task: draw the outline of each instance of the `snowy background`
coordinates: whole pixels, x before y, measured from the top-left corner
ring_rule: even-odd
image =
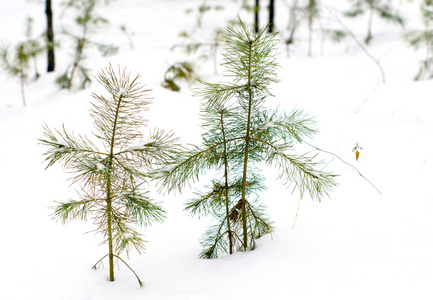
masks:
[[[145,282],[145,287],[140,288],[133,274],[122,264],[115,270],[116,282],[108,282],[108,265],[95,271],[90,268],[107,252],[107,245],[99,245],[101,237],[87,232],[94,229],[93,224],[76,221],[64,226],[51,220],[49,206],[75,195],[74,189],[69,187],[68,173],[57,166],[45,171],[43,161],[44,148],[38,144],[44,123],[57,129],[64,123],[67,129],[87,135],[93,129],[89,113],[91,92],[100,90],[96,81],[85,91],[61,91],[52,83],[70,61],[70,48],[58,48],[56,74],[45,74],[45,56],[39,57],[40,79],[26,85],[28,107],[22,108],[19,81],[0,70],[0,209],[1,263],[0,299],[95,299],[342,299],[433,299],[433,194],[431,189],[433,168],[433,118],[432,80],[413,82],[424,52],[411,50],[402,39],[402,29],[376,19],[373,25],[373,39],[368,51],[379,60],[385,72],[386,82],[382,84],[379,69],[351,38],[339,44],[323,43],[316,35],[312,58],[307,57],[307,33],[305,27],[301,30],[288,58],[283,41],[280,46],[278,84],[273,87],[274,96],[267,104],[289,110],[300,107],[315,116],[320,133],[310,142],[318,147],[335,153],[354,166],[380,190],[381,195],[351,167],[330,156],[330,168],[339,174],[338,185],[328,198],[319,203],[305,197],[300,203],[299,215],[292,230],[299,198],[276,181],[277,173],[265,169],[269,188],[261,197],[276,228],[273,233],[260,239],[256,250],[210,260],[199,259],[199,237],[211,223],[210,219],[192,219],[183,210],[183,204],[192,194],[188,189],[182,195],[154,195],[168,212],[166,221],[144,229],[147,249],[145,255],[132,254],[128,262]],[[183,42],[178,33],[194,28],[195,14],[185,14],[186,8],[196,9],[202,0],[120,0],[101,8],[100,13],[109,19],[110,24],[98,32],[93,38],[121,46],[118,55],[104,58],[90,51],[87,64],[95,73],[110,64],[127,68],[134,74],[140,73],[154,100],[147,115],[150,127],[173,129],[185,144],[200,142],[200,125],[198,99],[192,97],[192,87],[183,87],[179,93],[161,87],[165,70],[174,62],[189,58],[183,51],[170,51],[171,46]],[[45,25],[43,1],[3,1],[0,13],[0,42],[12,44],[23,40],[27,15],[35,19],[35,33],[42,32]],[[253,15],[239,10],[239,4],[229,0],[207,1],[223,5],[226,9],[205,14],[202,27],[195,34],[196,40],[209,41],[215,28],[224,28],[226,19],[235,19],[238,13],[251,25]],[[406,28],[416,28],[420,25],[417,1],[395,0],[407,23]],[[288,11],[285,1],[276,1],[279,38],[284,41]],[[221,67],[218,75],[213,75],[213,65],[210,59],[197,70],[202,79],[214,82],[221,79]],[[366,32],[366,21],[362,19],[344,21],[361,40]],[[62,9],[56,2],[54,8],[56,30],[68,22],[60,17]],[[120,28],[123,24],[132,32],[133,49]],[[357,162],[352,150],[357,142],[363,149]],[[347,1],[323,1],[341,5],[338,9],[344,9]],[[268,13],[262,12],[263,24]]]

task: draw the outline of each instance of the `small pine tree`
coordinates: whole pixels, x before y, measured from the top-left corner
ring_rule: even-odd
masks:
[[[316,131],[311,127],[313,120],[299,110],[288,114],[264,108],[265,100],[270,96],[269,85],[275,81],[277,64],[275,58],[275,34],[266,35],[266,27],[260,30],[257,34],[240,21],[241,29],[238,31],[231,27],[227,27],[226,41],[228,47],[224,55],[224,64],[233,81],[229,83],[221,83],[217,84],[202,82],[206,87],[197,93],[203,98],[202,108],[204,121],[203,127],[207,130],[203,135],[203,146],[195,146],[175,156],[173,160],[155,174],[161,181],[161,186],[169,191],[177,190],[181,191],[187,182],[198,180],[200,175],[210,170],[216,170],[217,177],[207,191],[197,193],[197,198],[190,201],[185,208],[193,214],[203,215],[212,214],[218,221],[217,225],[211,227],[202,240],[203,250],[201,256],[207,258],[216,258],[220,252],[233,253],[234,249],[243,250],[254,249],[258,238],[272,231],[272,225],[265,213],[265,207],[259,203],[259,194],[265,188],[263,184],[264,177],[260,174],[259,165],[265,163],[278,169],[282,180],[286,185],[294,184],[302,196],[307,189],[314,199],[321,199],[334,185],[333,175],[319,170],[319,163],[306,154],[299,156],[292,153],[295,143],[302,143],[303,139],[313,135]]]
[[[128,253],[134,247],[140,254],[144,249],[144,241],[140,233],[133,227],[134,223],[144,227],[154,221],[163,221],[165,211],[159,205],[152,203],[148,193],[141,187],[150,177],[146,170],[157,164],[166,161],[177,146],[172,133],[165,133],[161,130],[156,130],[151,133],[147,141],[143,141],[143,135],[139,128],[145,124],[140,114],[150,102],[146,94],[148,91],[138,82],[139,76],[132,79],[125,70],[116,73],[110,65],[106,70],[101,72],[97,78],[98,82],[105,88],[109,96],[92,94],[96,102],[91,111],[96,130],[92,135],[101,142],[102,149],[85,136],[77,136],[64,130],[53,130],[45,126],[44,137],[40,143],[50,148],[45,154],[48,163],[47,168],[56,163],[62,163],[64,168],[69,169],[75,174],[72,178],[74,183],[81,183],[80,199],[61,202],[54,208],[54,218],[64,223],[74,219],[86,220],[91,217],[97,226],[96,231],[103,235],[104,243],[108,243],[109,271],[110,281],[114,281],[114,258],[119,256],[122,251]],[[141,286],[141,281],[136,274]]]
[[[373,37],[372,33],[372,29],[373,17],[375,14],[384,20],[398,24],[403,27],[404,21],[403,19],[396,10],[392,8],[388,1],[378,0],[351,0],[353,3],[352,7],[349,11],[345,12],[345,16],[353,18],[361,15],[368,14],[368,19],[367,34],[364,40],[364,44],[368,45]]]
[[[5,46],[1,47],[0,52],[0,56],[3,67],[12,77],[19,77],[20,83],[23,106],[26,106],[26,100],[24,87],[29,76],[29,71],[31,67],[31,61],[33,60],[35,75],[35,79],[38,79],[40,75],[37,68],[37,56],[42,53],[45,49],[40,40],[40,39],[32,37],[32,30],[33,18],[27,18],[26,31],[26,40],[17,44],[15,47]]]
[[[78,89],[85,89],[91,80],[90,70],[85,65],[86,51],[89,47],[93,46],[104,56],[115,54],[119,48],[111,44],[104,44],[91,41],[89,35],[95,31],[100,25],[108,23],[108,20],[95,14],[95,8],[98,1],[92,0],[73,0],[67,5],[70,5],[76,9],[79,15],[75,18],[75,22],[80,33],[74,33],[74,29],[64,29],[62,33],[71,38],[75,45],[74,50],[73,59],[71,63],[67,68],[64,73],[57,78],[56,82],[61,89],[71,89],[75,80],[78,80]]]
[[[289,37],[285,40],[288,56],[289,54],[289,46],[294,43],[295,34],[301,25],[305,22],[308,30],[308,46],[307,55],[311,58],[313,51],[312,47],[313,45],[313,36],[316,31],[320,33],[322,40],[328,39],[334,42],[340,42],[346,37],[346,33],[342,29],[331,28],[324,26],[322,21],[328,17],[323,15],[324,11],[321,1],[317,0],[308,0],[303,7],[297,0],[293,0],[289,9],[289,23],[287,28]]]
[[[422,21],[423,19],[424,29],[422,30],[417,30],[409,31],[405,34],[405,38],[411,46],[417,49],[424,45],[425,49],[425,59],[420,62],[420,67],[418,73],[415,77],[414,80],[428,79],[433,78],[433,0],[424,0],[421,5]]]

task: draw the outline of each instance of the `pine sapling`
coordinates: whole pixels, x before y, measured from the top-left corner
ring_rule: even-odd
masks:
[[[61,89],[71,89],[75,81],[77,81],[79,89],[84,89],[91,81],[90,69],[85,65],[87,49],[91,47],[94,47],[104,56],[115,54],[118,50],[118,47],[110,44],[97,43],[90,39],[91,35],[100,25],[107,24],[108,20],[97,15],[95,11],[97,1],[93,0],[75,0],[68,3],[76,9],[79,15],[75,18],[76,28],[63,29],[63,34],[71,38],[71,40],[74,44],[74,51],[72,61],[66,69],[64,73],[57,78],[56,82]],[[79,30],[76,34],[75,30]]]
[[[11,77],[19,77],[23,106],[26,106],[25,87],[28,79],[31,66],[31,61],[33,61],[35,73],[35,79],[38,79],[40,75],[37,68],[37,56],[44,51],[44,47],[41,42],[40,39],[32,37],[32,28],[33,20],[28,17],[26,27],[26,40],[17,44],[15,47],[7,46],[2,46],[0,49],[0,57],[3,67]]]
[[[301,111],[295,110],[288,114],[265,108],[265,102],[270,95],[269,85],[275,82],[277,64],[275,56],[276,47],[275,34],[266,35],[267,27],[256,33],[239,20],[242,27],[239,31],[229,26],[224,39],[227,43],[223,64],[233,81],[218,84],[203,82],[205,87],[197,93],[202,99],[203,128],[207,131],[202,135],[203,141],[202,146],[192,146],[187,150],[177,154],[167,165],[156,172],[162,187],[169,192],[175,190],[182,191],[187,182],[196,181],[204,173],[214,169],[217,177],[207,191],[197,193],[199,197],[187,203],[186,209],[194,214],[203,215],[212,214],[219,222],[210,228],[202,241],[203,248],[202,257],[213,258],[224,252],[231,254],[235,250],[253,250],[256,246],[256,239],[272,231],[272,225],[265,213],[265,208],[260,202],[259,194],[265,189],[259,167],[263,163],[278,168],[282,182],[296,187],[301,195],[307,190],[313,199],[321,199],[335,185],[334,175],[321,170],[321,163],[315,161],[314,156],[292,154],[296,143],[302,144],[304,139],[313,135],[316,131],[311,125],[315,122]]]
[[[373,17],[376,15],[382,19],[389,22],[395,23],[401,26],[405,25],[404,24],[404,20],[394,8],[390,5],[390,1],[378,0],[352,0],[353,4],[351,9],[345,13],[346,16],[351,18],[366,14],[368,14],[367,34],[364,40],[364,44],[368,45],[373,37],[372,32]]]
[[[308,30],[308,46],[307,55],[311,57],[313,52],[313,38],[315,31],[318,31],[321,35],[322,40],[327,39],[331,40],[333,42],[340,42],[346,37],[346,33],[342,30],[326,26],[324,26],[322,21],[328,17],[323,15],[323,7],[321,1],[317,0],[308,0],[303,7],[297,0],[293,0],[289,9],[289,19],[288,32],[289,36],[286,41],[287,52],[289,56],[289,46],[294,43],[295,34],[300,26],[305,22]]]
[[[45,153],[47,168],[56,163],[61,163],[63,167],[72,171],[74,175],[72,179],[73,183],[80,185],[81,192],[78,199],[59,203],[54,208],[54,219],[66,223],[74,219],[92,219],[97,227],[95,231],[101,234],[108,245],[109,271],[109,280],[114,282],[114,257],[122,261],[119,255],[124,251],[128,254],[134,248],[140,253],[144,252],[144,240],[134,225],[145,226],[154,221],[161,222],[164,218],[165,210],[160,206],[152,202],[148,192],[143,189],[143,184],[150,179],[149,171],[153,165],[162,163],[170,157],[177,146],[177,142],[172,133],[166,133],[161,130],[153,130],[145,141],[140,128],[146,123],[140,114],[150,102],[145,88],[138,82],[139,76],[132,78],[125,70],[116,72],[109,66],[98,75],[97,80],[105,89],[109,96],[91,94],[96,102],[91,110],[96,131],[91,134],[99,143],[95,143],[85,136],[77,136],[67,131],[64,127],[60,130],[51,130],[47,125],[44,129],[44,138],[39,141],[50,149]],[[142,282],[136,274],[141,286]]]

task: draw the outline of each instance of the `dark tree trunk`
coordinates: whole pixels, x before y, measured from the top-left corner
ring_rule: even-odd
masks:
[[[55,64],[54,45],[54,41],[53,20],[53,16],[51,6],[51,0],[46,0],[46,11],[45,9],[47,20],[47,61],[48,59],[47,68],[47,72],[51,72],[55,70]]]
[[[269,5],[269,28],[268,30],[270,33],[274,31],[274,24],[275,6],[275,0],[270,0]]]
[[[254,28],[255,32],[258,32],[259,30],[259,13],[260,7],[259,2],[260,2],[259,0],[255,0],[254,13]]]

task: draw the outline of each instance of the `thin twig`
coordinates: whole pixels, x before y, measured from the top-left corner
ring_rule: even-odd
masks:
[[[329,11],[333,17],[343,28],[355,41],[357,44],[366,55],[376,64],[380,71],[381,75],[381,83],[385,83],[385,74],[383,69],[380,63],[373,55],[369,53],[364,45],[358,39],[355,35],[340,19],[331,9],[325,6]]]
[[[381,84],[380,82],[379,82],[374,89],[370,92],[368,96],[364,98],[363,102],[361,104],[358,108],[359,109],[355,110],[355,113],[358,113],[363,106],[372,95],[374,94]]]
[[[340,157],[334,153],[324,150],[312,145],[305,141],[304,142],[304,143],[317,150],[331,155],[334,156],[342,162],[347,165],[353,168],[358,174],[360,176],[366,180],[372,187],[376,189],[376,191],[380,194],[382,194],[382,192],[370,181],[360,172],[358,168],[357,168],[351,164],[345,161]]]
[[[122,258],[117,255],[113,254],[113,256],[117,258],[123,262],[133,273],[136,277],[139,283],[140,287],[144,286],[144,284],[136,273]],[[99,260],[98,260],[92,268],[96,270],[97,269],[97,265],[106,257],[110,254],[107,254],[104,256]]]
[[[299,197],[298,202],[296,213],[294,221],[292,227],[293,230],[297,219],[300,205],[301,197]]]

